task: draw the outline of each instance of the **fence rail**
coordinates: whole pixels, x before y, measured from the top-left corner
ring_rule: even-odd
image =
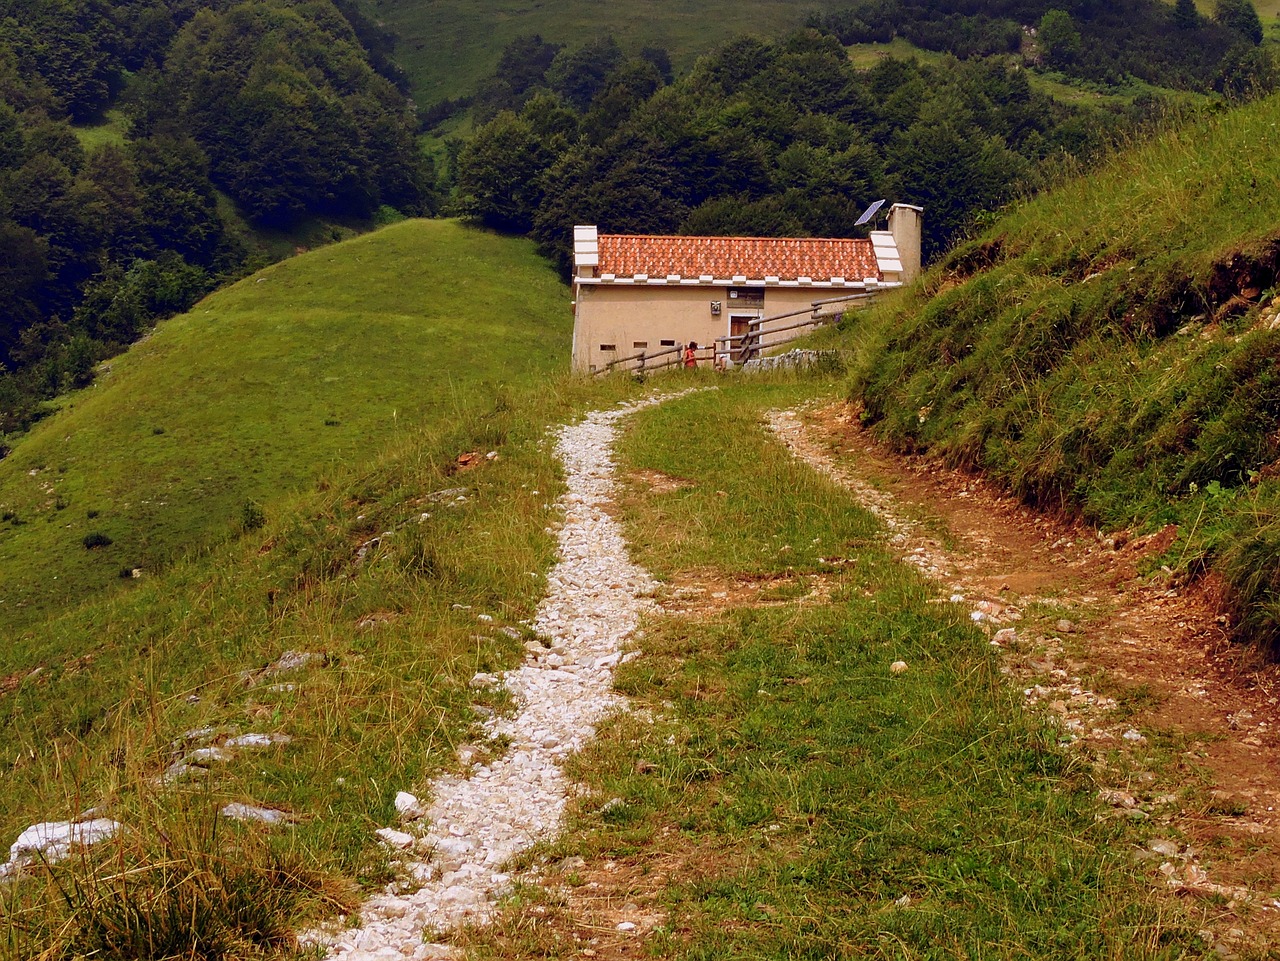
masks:
[[[880,291],[872,290],[864,293],[815,301],[807,308],[751,320],[746,333],[715,338],[714,346],[698,348],[694,351],[696,362],[710,361],[719,366],[739,366],[761,355],[764,350],[789,343],[805,335],[814,329],[842,316],[843,310],[822,310],[834,305],[866,307],[874,300]],[[623,358],[613,360],[594,372],[598,376],[618,369],[633,373],[649,372],[683,364],[685,345],[678,345],[652,353],[645,351]],[[770,326],[777,322],[807,315],[807,319],[781,326]],[[657,363],[658,358],[670,358]]]

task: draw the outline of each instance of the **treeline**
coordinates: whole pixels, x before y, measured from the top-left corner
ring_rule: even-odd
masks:
[[[566,267],[573,223],[596,223],[609,232],[850,236],[866,203],[884,196],[926,207],[926,256],[934,254],[978,211],[993,209],[1037,182],[1046,159],[1085,155],[1119,129],[1131,127],[1158,105],[1145,102],[1126,115],[1069,107],[1033,90],[1025,70],[996,59],[957,60],[940,67],[888,58],[866,72],[854,68],[837,38],[812,28],[773,43],[740,39],[701,60],[689,75],[669,84],[655,54],[627,58],[610,39],[565,54],[534,38],[521,38],[508,49],[499,86],[504,105],[459,154],[456,179],[461,213],[498,229],[529,233]]]
[[[403,77],[389,59],[390,40],[361,16],[352,0],[123,0],[0,0],[0,368],[0,435],[23,429],[39,414],[44,398],[90,381],[95,363],[131,342],[157,318],[184,309],[219,282],[250,267],[245,243],[227,229],[218,207],[228,201],[258,226],[288,228],[312,214],[367,218],[386,206],[414,215],[435,210],[434,173],[415,145],[416,115]],[[100,120],[109,107],[119,111],[128,130],[123,142],[83,147],[76,126]]]
[[[845,10],[811,18],[809,25],[833,33],[845,44],[884,42],[900,37],[926,50],[950,53],[960,58],[1020,53],[1028,61],[1076,77],[1115,85],[1134,78],[1163,87],[1204,91],[1215,88],[1229,92],[1247,87],[1254,73],[1267,73],[1268,60],[1251,49],[1262,41],[1262,27],[1250,0],[1218,0],[1212,20],[1199,14],[1193,0],[1179,0],[1174,6],[1155,0],[984,0],[979,5],[969,0],[861,0]]]

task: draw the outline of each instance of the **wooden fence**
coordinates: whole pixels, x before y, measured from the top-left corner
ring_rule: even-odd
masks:
[[[873,291],[813,302],[809,308],[751,320],[746,333],[716,338],[714,345],[695,349],[694,353],[699,366],[707,362],[727,367],[740,366],[762,354],[764,350],[780,346],[805,336],[815,328],[839,319],[849,307],[866,307],[876,298],[878,291]],[[678,344],[655,352],[641,351],[630,356],[612,360],[594,373],[600,375],[619,370],[635,373],[646,373],[684,364],[684,345]],[[794,321],[798,317],[807,317],[803,320]],[[792,321],[780,325],[779,321]]]

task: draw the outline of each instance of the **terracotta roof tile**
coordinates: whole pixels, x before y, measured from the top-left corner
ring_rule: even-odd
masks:
[[[599,254],[599,272],[627,278],[642,273],[654,278],[675,275],[691,277],[710,275],[718,279],[729,279],[741,275],[752,281],[776,276],[779,280],[795,280],[802,277],[825,281],[835,277],[857,280],[880,276],[870,239],[856,238],[815,239],[696,236],[602,235],[598,236]]]

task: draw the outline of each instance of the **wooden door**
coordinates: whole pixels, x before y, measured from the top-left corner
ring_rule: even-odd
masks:
[[[730,337],[740,337],[747,334],[750,321],[755,319],[755,315],[730,315]],[[743,345],[741,340],[732,340],[731,345],[731,359],[735,365],[740,365],[743,361]]]

